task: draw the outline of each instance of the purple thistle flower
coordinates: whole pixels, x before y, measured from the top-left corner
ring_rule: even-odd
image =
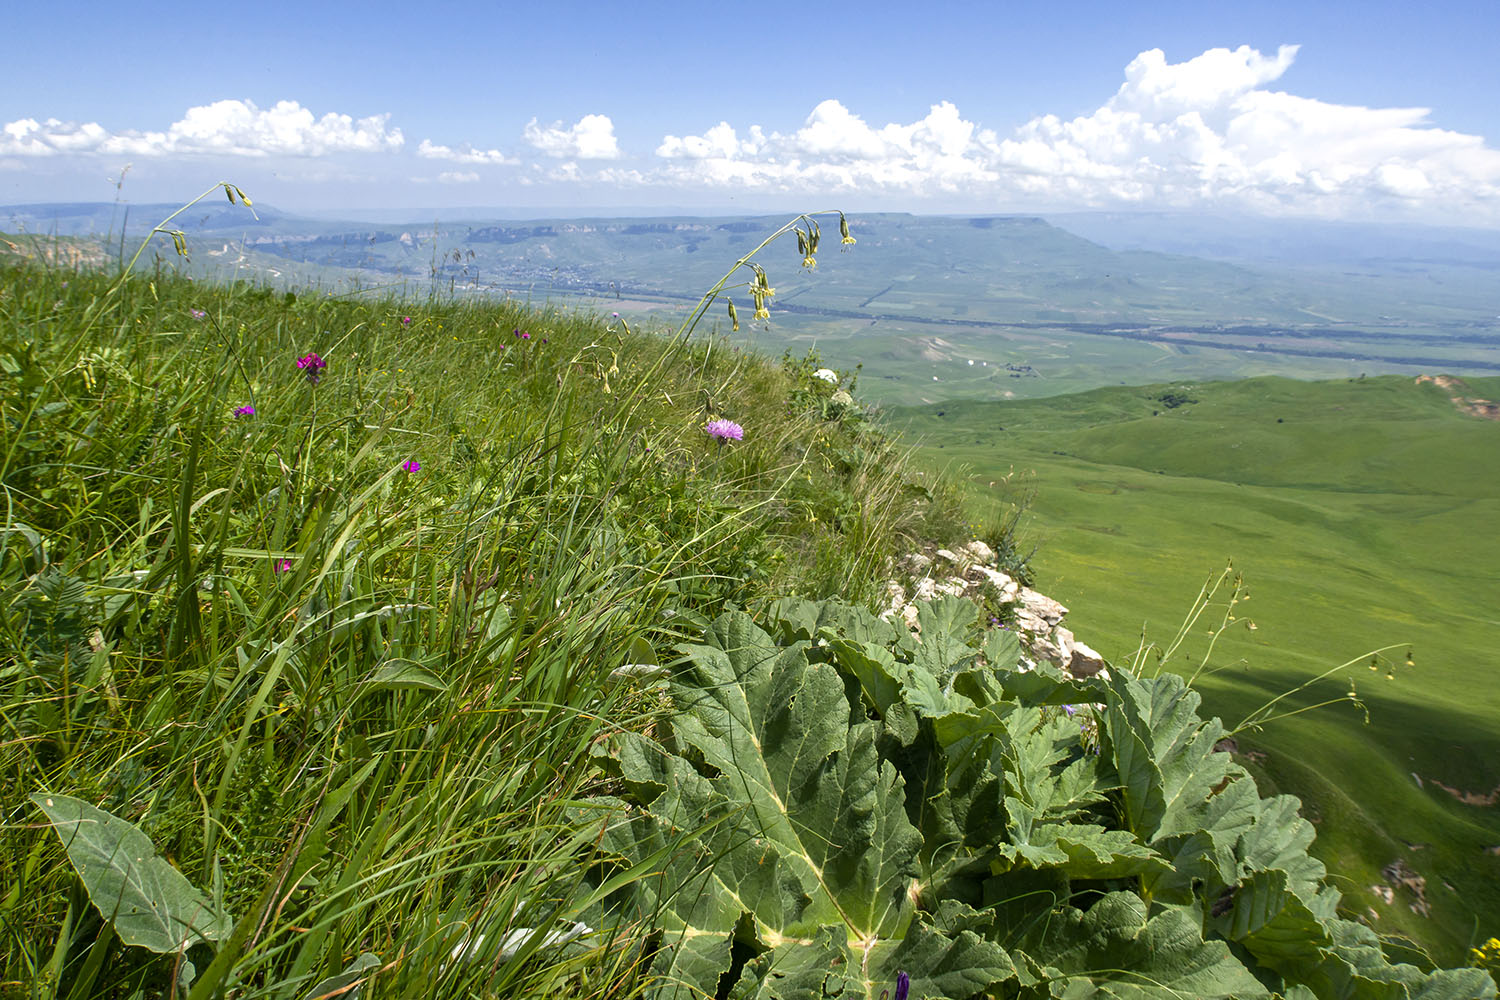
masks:
[[[197,320],[202,320],[207,316],[207,312],[203,310],[192,308],[190,311],[190,315]]]
[[[252,416],[256,413],[255,406],[248,404],[239,407],[234,410],[234,415],[238,417],[243,416]]]
[[[408,473],[414,473],[420,470],[421,466],[419,462],[413,459],[402,463],[401,468]]]
[[[738,441],[743,440],[744,432],[742,426],[726,419],[719,419],[708,422],[702,429],[709,435],[722,442],[729,440]]]
[[[617,312],[612,312],[612,318],[618,319],[621,315]]]
[[[401,319],[401,324],[405,327],[409,327],[412,323],[414,319],[410,316],[403,316]]]

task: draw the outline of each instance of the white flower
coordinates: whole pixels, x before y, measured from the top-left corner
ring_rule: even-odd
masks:
[[[831,384],[837,384],[839,381],[839,376],[834,370],[827,368],[822,368],[813,373],[813,377],[824,381]]]

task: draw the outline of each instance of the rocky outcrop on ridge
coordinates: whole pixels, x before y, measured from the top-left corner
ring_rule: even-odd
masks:
[[[901,619],[913,632],[918,631],[918,605],[941,595],[970,598],[982,604],[986,597],[1009,610],[1011,621],[1007,627],[1014,628],[1028,655],[1035,661],[1048,661],[1074,677],[1108,676],[1105,659],[1062,624],[1068,609],[1056,600],[1025,586],[998,568],[996,551],[979,539],[954,549],[935,548],[930,552],[912,552],[899,561],[898,568],[912,580],[908,586],[895,578],[887,582],[888,603],[881,616],[888,620]]]

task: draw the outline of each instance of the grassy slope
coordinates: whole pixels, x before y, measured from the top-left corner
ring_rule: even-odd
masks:
[[[162,274],[117,285],[107,276],[12,263],[0,271],[0,473],[6,529],[0,545],[0,859],[0,996],[166,996],[173,962],[118,945],[78,887],[58,839],[27,799],[37,789],[83,797],[140,826],[187,877],[239,922],[220,963],[197,945],[195,1000],[216,983],[237,982],[236,996],[298,995],[363,950],[382,959],[382,995],[630,995],[626,943],[612,940],[550,962],[498,962],[505,933],[577,915],[582,881],[566,812],[595,772],[588,758],[602,728],[638,724],[655,702],[607,681],[612,668],[669,653],[707,615],[788,593],[874,593],[888,557],[911,539],[962,531],[952,491],[918,486],[899,451],[812,375],[817,359],[782,367],[701,335],[682,348],[587,314],[496,305],[350,300],[242,286],[206,287]],[[739,421],[745,440],[717,445],[702,430],[709,415]],[[328,362],[315,385],[296,361],[312,351]],[[452,951],[482,932],[473,962],[453,962]]]
[[[1134,652],[1143,624],[1157,642],[1169,639],[1206,575],[1230,556],[1254,599],[1238,610],[1258,623],[1255,631],[1232,629],[1219,643],[1211,660],[1225,669],[1201,680],[1208,708],[1233,725],[1268,698],[1372,647],[1410,642],[1416,666],[1404,666],[1404,648],[1394,651],[1395,681],[1358,663],[1301,697],[1300,704],[1343,695],[1351,677],[1371,712],[1370,724],[1347,704],[1278,722],[1246,741],[1268,753],[1263,772],[1277,785],[1304,796],[1320,819],[1317,851],[1349,880],[1344,886],[1357,910],[1373,904],[1384,928],[1439,945],[1439,953],[1455,960],[1477,925],[1484,936],[1500,928],[1500,858],[1483,850],[1500,842],[1498,810],[1460,804],[1431,781],[1482,794],[1500,786],[1500,693],[1494,684],[1495,592],[1500,579],[1500,425],[1460,415],[1442,390],[1391,377],[1322,383],[1269,379],[1170,387],[1199,401],[1168,410],[1156,397],[1168,387],[1113,388],[1054,399],[995,404],[961,402],[899,412],[936,454],[970,463],[982,490],[1012,469],[1033,472],[1033,532],[1042,545],[1034,561],[1040,587],[1073,608],[1070,621],[1080,636],[1114,659]],[[1398,856],[1427,877],[1432,921],[1416,918],[1400,900],[1389,908],[1364,890]],[[1473,394],[1493,397],[1500,380],[1473,379]],[[1202,635],[1179,669],[1196,670]]]

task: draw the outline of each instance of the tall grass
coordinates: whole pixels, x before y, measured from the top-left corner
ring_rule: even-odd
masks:
[[[631,996],[641,943],[578,930],[587,904],[572,805],[595,781],[591,756],[612,728],[650,725],[658,707],[651,689],[614,683],[617,667],[667,658],[706,616],[791,593],[873,598],[891,555],[917,538],[949,538],[962,530],[955,486],[911,470],[901,449],[812,374],[813,359],[777,365],[712,336],[668,341],[592,315],[500,304],[338,299],[246,285],[208,286],[166,274],[114,276],[11,262],[0,277],[0,515],[0,973],[0,996],[36,998],[403,996]],[[234,922],[228,939],[167,956],[120,944],[29,795],[39,791],[80,797],[133,824]],[[715,444],[701,429],[711,416],[741,423],[745,441]],[[312,352],[324,368],[296,366]]]

